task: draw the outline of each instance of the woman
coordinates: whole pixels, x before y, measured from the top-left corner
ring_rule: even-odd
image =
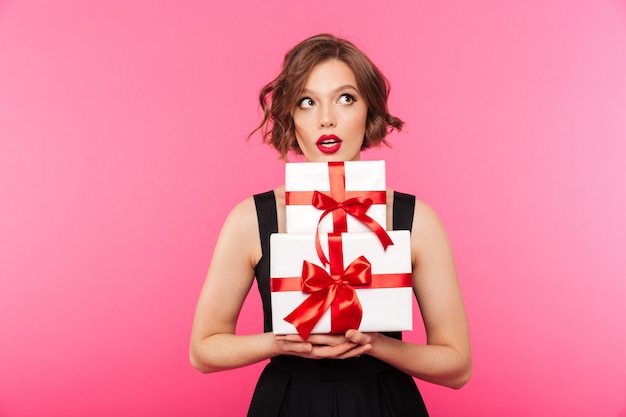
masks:
[[[412,377],[454,388],[461,388],[471,375],[471,356],[467,321],[450,248],[444,231],[436,215],[428,206],[408,195],[387,191],[388,224],[397,229],[410,229],[414,292],[419,304],[427,334],[427,345],[402,342],[400,333],[365,333],[352,329],[341,335],[312,335],[304,341],[299,335],[276,335],[272,333],[269,308],[269,233],[285,233],[285,187],[246,199],[234,208],[224,224],[216,245],[211,265],[198,302],[191,338],[190,361],[200,372],[214,372],[243,366],[271,358],[260,378],[250,407],[249,416],[405,416],[428,415]],[[363,53],[350,43],[330,35],[318,35],[303,41],[286,54],[280,75],[261,90],[260,100],[265,116],[260,126],[267,142],[276,148],[284,159],[289,151],[304,155],[307,161],[358,161],[362,150],[385,143],[385,136],[392,129],[402,129],[403,121],[389,114],[387,106],[388,85],[385,78]],[[237,316],[256,275],[263,301],[265,318],[265,334],[235,335]]]

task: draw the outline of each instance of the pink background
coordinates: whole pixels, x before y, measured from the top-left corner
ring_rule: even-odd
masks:
[[[364,159],[386,159],[390,187],[416,194],[438,210],[452,241],[471,324],[474,354],[474,378],[459,392],[419,382],[432,416],[626,416],[626,185],[626,3],[615,0],[350,1],[322,0],[302,3],[284,0],[238,2],[178,1],[0,1],[0,416],[243,416],[262,365],[202,376],[189,365],[186,351],[193,312],[221,223],[236,201],[281,184],[283,164],[257,139],[243,140],[259,119],[256,98],[259,88],[277,73],[284,51],[306,36],[326,31],[351,39],[370,55],[392,82],[391,110],[408,122],[405,133],[391,137],[394,149],[366,152]],[[245,304],[238,332],[261,332],[260,303],[255,289]],[[422,341],[420,327],[406,338]]]

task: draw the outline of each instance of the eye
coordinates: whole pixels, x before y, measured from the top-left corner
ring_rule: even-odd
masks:
[[[355,101],[355,97],[350,94],[342,94],[339,99],[339,103],[344,104],[349,104]]]
[[[313,107],[315,104],[314,100],[308,97],[307,97],[300,99],[300,100],[297,105],[299,107],[304,109]]]

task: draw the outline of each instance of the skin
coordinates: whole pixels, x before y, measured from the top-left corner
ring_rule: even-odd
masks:
[[[367,117],[367,103],[359,92],[353,71],[344,62],[336,60],[330,60],[316,66],[310,75],[304,87],[302,97],[292,113],[294,121],[296,138],[300,148],[308,161],[353,161],[360,160],[360,151],[364,136]],[[326,154],[320,151],[316,144],[321,135],[334,134],[342,140],[340,150],[332,154]]]
[[[352,329],[341,335],[312,335],[305,341],[298,335],[276,335],[271,332],[251,335],[235,335],[238,315],[254,279],[254,267],[262,256],[254,201],[249,197],[234,208],[225,222],[215,247],[212,261],[198,301],[190,342],[190,361],[199,371],[207,373],[240,367],[283,354],[315,359],[326,358],[343,359],[367,354],[382,360],[415,377],[437,384],[454,388],[461,388],[471,377],[471,354],[467,319],[449,243],[444,230],[435,212],[423,202],[416,201],[411,239],[411,251],[413,270],[413,288],[420,307],[427,335],[427,344],[423,345],[401,341],[376,333],[365,333]],[[352,70],[342,61],[330,60],[316,66],[307,80],[303,96],[293,111],[297,142],[308,161],[359,160],[367,113],[367,103],[361,98]],[[324,134],[334,134],[342,139],[342,146],[336,153],[329,155],[320,151],[314,143]],[[279,233],[285,233],[285,194],[282,186],[275,190]],[[388,224],[392,224],[393,190],[387,190]]]

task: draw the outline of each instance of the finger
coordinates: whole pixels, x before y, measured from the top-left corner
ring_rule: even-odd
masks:
[[[299,342],[279,341],[278,344],[282,351],[286,353],[309,353],[312,351],[313,345],[307,342]]]
[[[314,344],[335,346],[346,342],[347,341],[344,335],[331,335],[320,334],[316,335],[312,335],[306,340]]]
[[[348,340],[352,342],[357,344],[364,345],[370,343],[371,339],[371,336],[353,329],[346,331],[345,338]]]
[[[339,345],[332,346],[324,345],[313,345],[312,355],[318,358],[338,358],[343,355],[347,352],[353,349],[358,345],[350,342],[346,342]]]
[[[279,341],[298,342],[305,342],[307,341],[300,336],[301,335],[295,334],[290,334],[288,335],[279,335],[275,336],[275,340]]]
[[[355,347],[354,348],[349,350],[343,354],[337,357],[337,359],[345,359],[354,357],[358,357],[362,355],[367,353],[371,348],[371,344],[367,344],[365,345],[355,345]]]

